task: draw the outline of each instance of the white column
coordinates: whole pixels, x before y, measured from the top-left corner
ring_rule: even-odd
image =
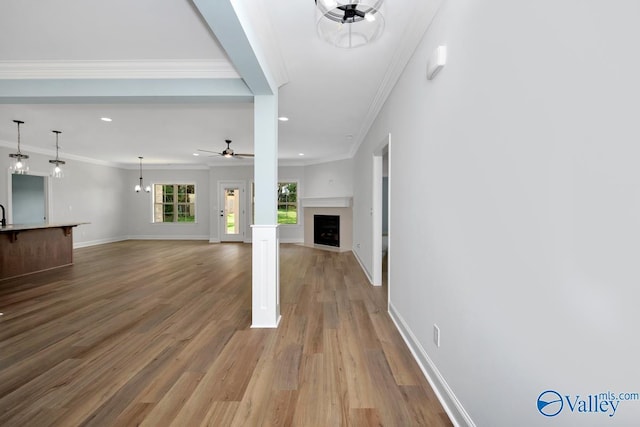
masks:
[[[273,328],[277,327],[281,317],[280,312],[279,267],[279,234],[277,225],[252,225],[252,232],[252,324],[251,328]]]
[[[279,275],[279,240],[277,220],[277,199],[276,195],[278,179],[277,175],[278,163],[277,155],[278,129],[277,121],[278,113],[278,95],[259,95],[254,97],[254,139],[255,223],[252,227],[252,328],[276,328],[280,320]]]

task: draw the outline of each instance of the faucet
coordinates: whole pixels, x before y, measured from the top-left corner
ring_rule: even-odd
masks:
[[[2,209],[2,213],[1,226],[4,227],[6,226],[6,223],[5,210],[4,206],[0,204],[0,208]]]

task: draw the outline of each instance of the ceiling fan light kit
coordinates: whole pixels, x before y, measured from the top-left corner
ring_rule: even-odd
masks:
[[[317,7],[318,14],[316,25],[318,35],[326,41],[340,48],[356,48],[372,42],[382,34],[384,27],[384,18],[381,12],[383,0],[314,0]]]
[[[222,152],[218,152],[202,149],[198,149],[198,151],[209,153],[227,158],[234,158],[238,159],[245,158],[253,158],[255,154],[243,153],[235,153],[233,149],[230,148],[230,143],[231,145],[232,140],[226,138],[225,142],[227,146]],[[208,156],[211,157],[213,156]]]

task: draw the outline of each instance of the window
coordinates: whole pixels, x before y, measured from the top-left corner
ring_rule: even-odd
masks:
[[[297,182],[279,182],[277,189],[277,220],[278,224],[298,224],[298,212],[297,189]],[[252,213],[253,223],[255,223],[255,186],[252,182]]]
[[[195,223],[195,184],[154,184],[154,222],[158,223],[171,222],[176,222]]]
[[[298,224],[298,219],[297,186],[297,182],[280,182],[278,185],[278,200],[277,204],[278,224]]]

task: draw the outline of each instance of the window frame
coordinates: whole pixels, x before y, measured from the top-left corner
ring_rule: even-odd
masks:
[[[281,223],[277,222],[278,226],[283,227],[290,227],[301,226],[303,218],[300,214],[300,180],[296,179],[278,179],[277,186],[284,183],[291,184],[296,184],[296,201],[295,203],[297,216],[296,219],[296,223]],[[251,182],[251,224],[255,224],[255,182],[253,179]],[[276,209],[276,214],[278,209],[278,190],[276,189],[275,193]],[[277,217],[275,221],[278,221]]]
[[[196,224],[198,221],[197,206],[197,184],[194,182],[177,182],[172,182],[152,183],[152,223],[157,224]],[[164,221],[164,206],[169,204],[162,200],[159,204],[156,200],[156,186],[161,186],[163,196],[165,195],[165,191],[164,187],[173,185],[175,193],[174,201],[172,203],[174,221]],[[178,195],[178,186],[193,186],[193,194],[194,198],[193,202],[179,202],[177,195]],[[179,206],[188,206],[193,204],[193,221],[179,221]],[[156,219],[156,205],[163,205],[163,221],[157,221]],[[187,192],[186,194],[192,194]]]

